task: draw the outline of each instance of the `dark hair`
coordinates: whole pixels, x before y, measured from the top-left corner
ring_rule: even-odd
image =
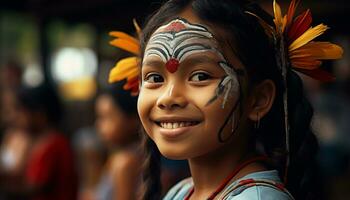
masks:
[[[161,186],[160,176],[161,174],[161,155],[156,145],[152,139],[147,135],[144,129],[141,130],[142,136],[142,146],[144,153],[144,160],[142,168],[143,170],[142,176],[143,175],[142,179],[143,181],[141,191],[141,199],[144,200],[155,200],[160,199],[162,189]]]
[[[248,11],[257,15],[269,24],[273,23],[271,16],[258,5],[249,1],[243,0],[193,0],[170,0],[163,5],[150,19],[143,30],[143,36],[141,39],[141,56],[143,56],[146,44],[153,32],[160,26],[173,18],[188,6],[192,6],[194,13],[202,20],[210,24],[214,24],[222,28],[228,32],[231,37],[226,39],[227,43],[231,45],[231,49],[244,65],[249,77],[249,81],[248,85],[249,91],[257,84],[262,81],[268,79],[272,80],[276,86],[276,96],[272,108],[266,116],[261,119],[259,131],[256,134],[256,141],[262,144],[264,152],[275,162],[275,167],[279,172],[281,176],[285,173],[286,149],[283,103],[284,84],[280,70],[276,62],[274,45],[267,35],[256,17],[245,12]],[[310,129],[310,123],[313,113],[312,107],[303,93],[302,82],[297,74],[290,70],[287,75],[289,120],[290,128],[290,163],[288,171],[288,182],[286,186],[296,199],[310,199],[311,192],[310,187],[310,168],[315,160],[315,156],[318,146],[316,138]],[[159,181],[159,176],[150,176],[150,169],[159,169],[159,166],[155,167],[160,162],[149,160],[157,157],[151,155],[147,157],[144,174],[146,184],[150,182],[153,183],[145,187],[143,199],[159,199],[159,192],[153,193],[158,190],[152,187],[159,185],[154,183]],[[152,154],[157,151],[155,145],[150,145],[145,150],[146,154]],[[146,143],[150,143],[149,138],[147,138]]]
[[[43,84],[35,87],[21,86],[16,93],[16,97],[19,105],[32,112],[40,112],[45,114],[51,125],[56,125],[60,122],[62,115],[62,106],[58,95],[55,90],[51,85]]]
[[[125,114],[130,116],[137,115],[137,97],[131,95],[130,91],[126,90],[123,89],[123,85],[125,84],[125,81],[122,81],[110,84],[105,88],[101,90],[101,94],[105,94],[109,96],[113,99],[113,101]]]

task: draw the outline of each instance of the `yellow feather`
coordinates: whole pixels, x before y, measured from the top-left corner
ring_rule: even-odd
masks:
[[[139,74],[139,69],[137,68],[135,68],[129,71],[125,74],[127,79],[129,79],[129,80],[134,78],[138,76]]]
[[[274,22],[276,26],[276,28],[278,32],[278,33],[282,33],[283,31],[283,19],[281,9],[279,5],[276,1],[277,0],[274,0],[273,3],[274,18]]]
[[[122,39],[116,38],[118,39],[115,39],[111,41],[110,42],[111,45],[115,46],[132,53],[138,55],[139,55],[139,45],[134,43],[129,40]]]
[[[112,82],[119,81],[132,76],[134,75],[137,76],[139,72],[138,65],[138,61],[137,57],[128,57],[130,58],[126,58],[119,61],[114,68],[110,71],[109,78],[109,82]]]
[[[331,43],[329,42],[311,42],[293,51],[290,55],[291,58],[306,57],[311,57],[315,59],[337,59],[341,58],[343,53],[343,49],[339,46]]]
[[[301,47],[314,39],[325,32],[328,28],[329,27],[323,24],[319,24],[318,26],[311,28],[310,28],[305,32],[298,38],[289,46],[289,51],[292,51]]]
[[[137,58],[135,57],[129,57],[127,58],[121,59],[116,65],[115,67],[117,71],[115,72],[121,73],[125,73],[127,71],[131,70],[135,68],[137,68],[138,62]]]
[[[137,68],[132,69],[128,71],[124,71],[124,73],[118,73],[114,71],[114,68],[113,68],[110,73],[109,80],[110,83],[123,80],[126,79],[130,79],[134,78],[138,76],[139,72]]]
[[[285,15],[282,20],[282,31],[283,33],[285,29],[287,24],[287,16]]]

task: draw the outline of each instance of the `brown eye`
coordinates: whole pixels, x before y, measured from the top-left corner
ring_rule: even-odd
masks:
[[[204,81],[212,78],[209,74],[202,72],[198,72],[194,74],[190,77],[190,81],[198,82],[199,81]]]
[[[155,73],[150,73],[152,74],[147,75],[144,80],[145,82],[152,83],[159,83],[164,82],[164,78],[160,75]]]

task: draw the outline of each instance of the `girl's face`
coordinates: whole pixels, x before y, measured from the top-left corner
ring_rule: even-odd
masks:
[[[112,97],[106,95],[102,95],[98,97],[96,104],[96,112],[97,116],[96,121],[96,127],[99,134],[102,140],[107,144],[112,146],[116,144],[123,143],[123,142],[127,136],[128,132],[126,125],[128,121],[125,115],[120,109],[113,101]]]
[[[156,30],[147,44],[142,65],[142,80],[138,102],[138,111],[143,125],[147,133],[156,144],[162,154],[167,157],[174,159],[187,159],[204,155],[226,144],[236,130],[240,115],[240,94],[239,71],[242,67],[238,60],[227,49],[224,45],[220,45],[214,34],[195,16],[190,12],[185,11],[182,15]]]

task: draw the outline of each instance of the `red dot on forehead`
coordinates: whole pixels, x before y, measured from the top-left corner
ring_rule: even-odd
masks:
[[[177,59],[173,58],[172,58],[168,60],[166,64],[166,68],[169,72],[173,73],[177,71],[179,65],[179,61]]]
[[[173,22],[166,27],[165,27],[164,31],[167,31],[178,32],[186,28],[186,27],[183,23],[176,21],[174,22]]]

